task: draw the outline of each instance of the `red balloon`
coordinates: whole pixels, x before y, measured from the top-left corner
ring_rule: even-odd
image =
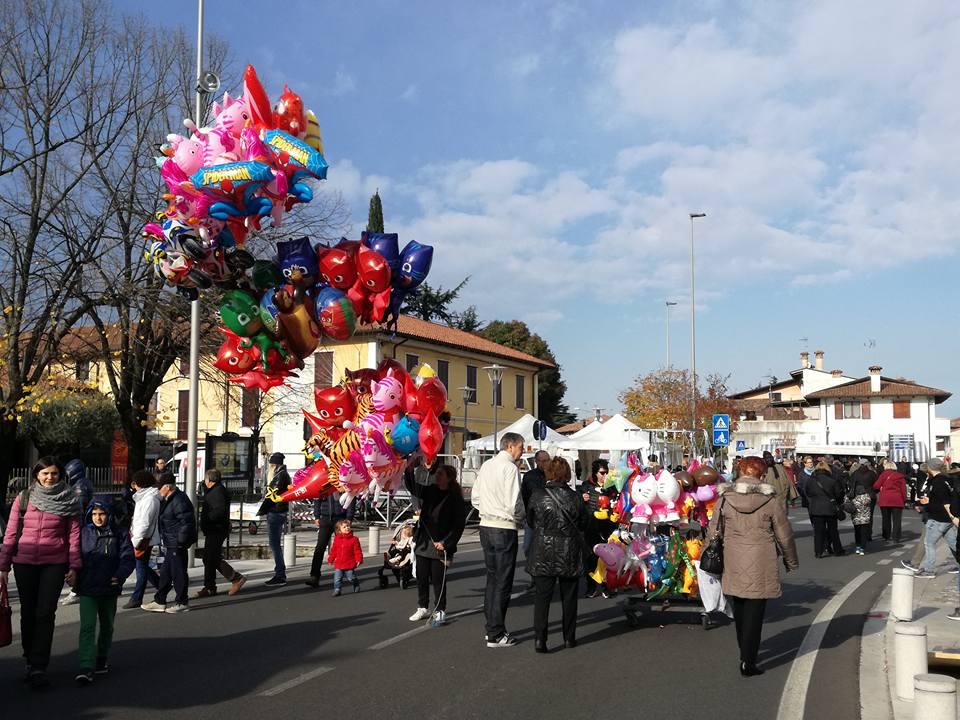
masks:
[[[377,367],[377,379],[381,380],[385,377],[393,377],[405,385],[404,378],[408,376],[406,369],[395,358],[384,358]]]
[[[341,290],[347,290],[353,286],[357,277],[357,269],[353,256],[345,250],[338,248],[323,248],[318,250],[319,256],[319,270],[324,281],[332,287]]]
[[[306,122],[302,99],[285,84],[284,90],[274,111],[272,118],[274,127],[285,131],[297,138],[302,137],[306,131]]]
[[[226,338],[218,350],[214,366],[226,373],[232,375],[245,373],[251,370],[258,364],[260,357],[259,349],[254,345],[245,349],[241,344],[241,338],[227,329],[221,329]]]
[[[428,410],[421,424],[418,435],[419,439],[419,447],[423,451],[426,463],[431,464],[435,459],[443,443],[444,436],[442,427],[432,410]]]
[[[257,388],[262,392],[266,392],[273,388],[284,384],[288,378],[292,376],[292,373],[285,371],[273,374],[266,374],[257,368],[243,374],[230,377],[230,381],[241,385],[245,388],[250,389]]]
[[[402,381],[404,385],[404,390],[403,397],[405,414],[414,416],[414,419],[419,419],[422,412],[418,398],[417,389],[409,375],[410,374],[406,374]]]
[[[357,253],[357,272],[364,290],[371,294],[380,293],[390,288],[391,273],[390,268],[385,258],[377,252],[360,244]]]
[[[439,416],[446,409],[447,395],[446,388],[437,377],[424,379],[417,391],[417,400],[420,411],[423,412],[432,411],[434,415]]]
[[[320,389],[315,387],[314,392],[316,408],[319,415],[318,420],[327,427],[341,427],[345,421],[353,421],[357,408],[355,399],[348,389],[341,386]]]
[[[267,129],[273,129],[273,119],[269,99],[257,76],[255,69],[252,65],[247,65],[244,74],[244,98],[247,102],[255,124]]]
[[[281,502],[290,502],[321,498],[331,495],[338,490],[338,484],[331,482],[327,464],[319,458],[310,466],[305,481],[291,487],[280,496]]]

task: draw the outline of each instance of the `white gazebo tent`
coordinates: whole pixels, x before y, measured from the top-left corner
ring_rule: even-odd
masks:
[[[618,413],[602,424],[596,422],[591,424],[569,437],[559,444],[561,448],[572,450],[592,450],[618,452],[648,448],[650,443],[648,433]]]
[[[533,432],[533,426],[537,419],[528,413],[524,416],[498,431],[496,437],[501,439],[506,432],[513,432],[522,435],[526,447],[540,448],[540,441],[535,438]],[[467,450],[483,452],[491,452],[495,450],[494,443],[494,434],[468,441]],[[545,439],[542,444],[545,449],[549,446],[560,446],[569,439],[548,427]]]

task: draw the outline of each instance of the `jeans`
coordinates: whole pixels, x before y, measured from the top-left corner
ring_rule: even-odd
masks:
[[[340,590],[345,579],[353,584],[354,589],[359,588],[359,581],[356,577],[354,569],[345,570],[335,569],[334,574],[334,582],[333,586],[335,590]]]
[[[223,545],[226,539],[225,535],[210,533],[205,535],[205,543],[203,551],[204,579],[204,588],[214,591],[216,590],[216,575],[218,571],[230,582],[237,580],[240,576],[223,558]]]
[[[903,507],[881,507],[882,525],[882,535],[883,539],[888,540],[892,539],[895,542],[900,542],[901,538],[901,530]]]
[[[864,524],[858,525],[854,525],[855,542],[856,546],[865,550],[869,539],[869,524]]]
[[[152,551],[152,547],[148,547],[142,556],[137,558],[135,562],[136,574],[136,580],[134,589],[131,595],[130,600],[138,604],[142,603],[142,600],[148,583],[156,590],[159,584],[159,577],[156,571],[150,567],[149,563]]]
[[[325,554],[335,528],[335,520],[320,519],[318,527],[317,542],[313,556],[311,567],[310,576],[314,578],[320,578]]]
[[[930,519],[928,519],[925,527],[926,531],[924,541],[925,552],[923,563],[921,569],[926,572],[933,572],[936,562],[936,543],[945,537],[952,555],[957,539],[957,527],[951,523],[945,523]]]
[[[416,555],[417,572],[418,608],[429,608],[429,590],[432,583],[436,604],[436,611],[446,611],[445,562],[436,558],[426,557]]]
[[[763,619],[765,613],[766,599],[749,599],[730,596],[728,599],[732,601],[741,662],[750,665],[756,664],[761,639]]]
[[[117,602],[117,595],[108,596],[79,596],[80,623],[79,644],[79,666],[82,671],[94,671],[97,658],[105,660],[108,656],[112,643]],[[97,632],[98,619],[100,628],[98,637]]]
[[[171,587],[175,589],[175,603],[181,605],[188,605],[188,587],[189,581],[187,569],[187,548],[172,549],[164,548],[164,561],[160,566],[159,582],[154,601],[160,604],[166,604],[166,599]]]
[[[518,545],[518,531],[480,526],[480,537],[486,569],[486,582],[484,600],[484,609],[486,620],[486,634],[489,641],[494,642],[500,639],[506,633],[505,618],[509,606],[514,577]]]
[[[287,513],[269,512],[266,515],[268,527],[268,532],[269,542],[274,559],[275,564],[274,571],[274,577],[282,579],[286,579],[286,570],[283,556],[282,535],[284,527],[287,517]]]
[[[579,583],[580,577],[535,576],[533,579],[535,587],[534,610],[534,636],[536,640],[545,645],[547,636],[549,617],[549,609],[555,585],[559,580],[560,595],[562,606],[562,631],[564,642],[575,642]]]
[[[47,565],[31,565],[14,563],[13,570],[20,601],[20,620],[23,655],[27,663],[37,670],[46,670],[49,662],[54,631],[55,618],[59,597],[64,584],[67,567],[66,563]]]

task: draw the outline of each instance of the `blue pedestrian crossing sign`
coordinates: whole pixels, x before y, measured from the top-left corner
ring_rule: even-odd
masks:
[[[742,452],[746,450],[746,444],[745,440],[739,440],[737,441],[736,442],[736,452]]]
[[[713,441],[713,446],[728,446],[730,438],[729,436],[730,424],[729,414],[717,414],[712,417]]]

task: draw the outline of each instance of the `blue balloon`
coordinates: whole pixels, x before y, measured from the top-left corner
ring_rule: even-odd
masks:
[[[417,288],[426,278],[431,268],[433,256],[433,246],[420,244],[416,241],[410,241],[404,248],[400,254],[400,266],[398,272],[393,275],[395,287],[410,290]]]
[[[371,249],[377,252],[385,258],[391,270],[391,275],[399,271],[400,263],[400,258],[398,234],[394,233],[369,233],[365,232],[362,241]]]
[[[391,434],[391,441],[394,448],[397,452],[404,456],[409,455],[417,449],[419,445],[419,435],[420,423],[409,416],[405,416],[398,421]]]
[[[335,304],[346,297],[345,293],[338,289],[325,285],[319,285],[315,288],[317,291],[314,299],[315,305],[316,316],[319,318],[321,310],[333,304]]]
[[[270,288],[263,293],[260,302],[260,317],[265,327],[272,333],[278,332],[278,317],[279,311],[274,302],[274,295],[277,288]]]

